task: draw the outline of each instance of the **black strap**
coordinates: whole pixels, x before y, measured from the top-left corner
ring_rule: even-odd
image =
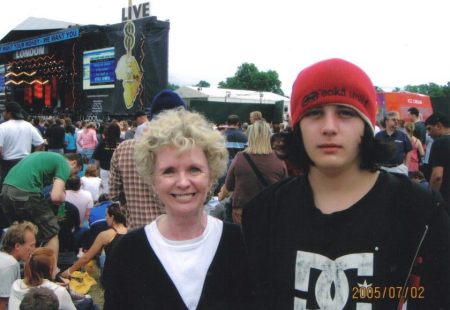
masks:
[[[248,162],[259,180],[265,187],[270,185],[264,177],[251,158],[248,153],[244,152],[243,153],[244,156]]]

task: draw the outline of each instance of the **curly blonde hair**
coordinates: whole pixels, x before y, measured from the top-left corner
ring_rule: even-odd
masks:
[[[210,170],[211,179],[214,183],[225,173],[228,160],[228,153],[225,146],[225,139],[221,133],[213,129],[213,124],[209,122],[200,114],[182,109],[172,109],[160,113],[156,119],[152,120],[149,124],[148,131],[135,143],[135,157],[137,169],[140,174],[148,184],[152,185],[152,180],[154,172],[154,166],[158,152],[162,147],[171,146],[175,147],[180,154],[197,146],[202,148],[206,156]]]

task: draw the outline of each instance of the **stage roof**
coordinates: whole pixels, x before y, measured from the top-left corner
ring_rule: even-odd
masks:
[[[0,43],[5,43],[19,40],[40,35],[52,32],[56,30],[60,30],[76,26],[80,26],[78,24],[69,22],[54,20],[43,18],[29,17],[13,29],[4,37],[0,41]]]

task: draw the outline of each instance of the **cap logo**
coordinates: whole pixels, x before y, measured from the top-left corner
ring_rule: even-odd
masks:
[[[314,101],[318,99],[319,97],[319,92],[315,91],[314,91],[304,97],[302,101],[302,106],[304,107],[308,105],[309,103]]]
[[[303,97],[302,103],[302,107],[306,107],[311,103],[315,101],[319,100],[320,97],[337,96],[344,97],[348,97],[354,99],[358,101],[365,106],[368,106],[369,100],[362,94],[351,91],[347,92],[346,87],[334,87],[336,88],[324,89],[319,89],[314,91]]]
[[[366,107],[369,105],[369,101],[364,95],[354,92],[350,92],[350,97],[357,100],[358,101]]]

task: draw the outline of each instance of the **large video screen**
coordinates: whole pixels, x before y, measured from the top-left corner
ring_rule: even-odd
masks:
[[[5,65],[0,65],[0,95],[4,95],[5,93]]]
[[[113,88],[116,80],[115,73],[115,69],[116,65],[115,58],[114,47],[110,47],[106,48],[87,51],[83,51],[83,89],[86,90],[100,89],[109,88]]]

